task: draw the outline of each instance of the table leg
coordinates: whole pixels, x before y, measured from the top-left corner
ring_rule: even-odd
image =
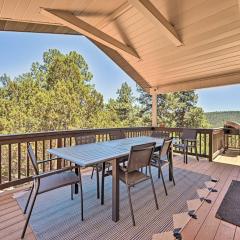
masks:
[[[119,164],[118,159],[114,159],[112,162],[112,219],[115,223],[116,222],[119,220]]]
[[[78,183],[76,183],[75,186],[75,194],[78,194],[79,188],[78,187]],[[75,172],[77,176],[79,176],[79,172],[78,168],[75,168]]]
[[[104,205],[104,182],[105,178],[104,180],[105,176],[105,162],[103,162],[102,165],[102,177],[101,181],[102,179],[101,184],[101,205]]]
[[[171,145],[169,156],[169,164],[170,162],[169,167],[169,181],[170,181],[174,180],[172,178],[172,174],[173,170],[172,172],[173,166],[173,145]]]

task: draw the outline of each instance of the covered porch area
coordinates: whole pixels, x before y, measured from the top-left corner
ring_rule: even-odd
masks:
[[[75,145],[75,136],[95,135],[97,142],[110,141],[110,134],[118,130],[124,132],[126,138],[149,136],[156,131],[176,139],[180,139],[184,128],[174,128],[160,127],[157,117],[159,94],[236,84],[240,84],[240,30],[239,1],[235,0],[192,0],[170,1],[146,0],[82,1],[78,0],[68,1],[0,0],[0,31],[9,31],[73,35],[77,37],[84,36],[102,51],[152,97],[152,125],[147,127],[112,129],[86,129],[20,134],[0,135],[0,190],[4,190],[0,194],[0,239],[20,239],[25,219],[23,209],[30,183],[33,179],[34,172],[27,151],[27,144],[31,142],[37,161],[50,157],[47,149],[67,147]],[[189,155],[189,164],[184,164],[181,150],[174,147],[173,162],[176,187],[167,180],[169,195],[165,196],[162,182],[158,178],[156,170],[153,174],[159,205],[159,211],[154,210],[154,203],[145,184],[141,187],[133,186],[136,220],[136,227],[132,227],[124,185],[120,187],[120,221],[114,222],[111,218],[111,181],[106,181],[106,202],[102,206],[96,196],[96,178],[91,179],[91,169],[82,169],[84,186],[86,219],[82,222],[79,216],[80,201],[77,194],[72,202],[67,189],[53,191],[52,195],[41,195],[24,239],[132,239],[175,240],[181,236],[185,239],[214,240],[225,239],[236,240],[240,238],[240,228],[214,217],[232,180],[240,180],[239,154],[233,154],[232,150],[239,147],[240,138],[230,135],[226,140],[223,127],[217,129],[194,129],[197,133],[197,151],[201,161],[196,161],[194,149],[187,150]],[[69,161],[59,158],[53,163],[39,166],[42,173],[62,168],[70,165]],[[168,172],[166,168],[163,175],[168,179]],[[226,144],[230,150],[223,154]]]

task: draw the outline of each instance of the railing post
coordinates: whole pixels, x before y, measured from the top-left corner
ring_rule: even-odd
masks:
[[[209,161],[211,162],[213,159],[213,131],[210,131],[209,136]]]
[[[63,159],[59,158],[57,160],[57,169],[61,169],[62,167],[62,160]],[[60,139],[57,139],[57,147],[60,148],[62,147],[62,138],[58,138]]]

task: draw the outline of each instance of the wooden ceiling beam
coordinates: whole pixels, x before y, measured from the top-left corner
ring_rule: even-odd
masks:
[[[116,9],[109,15],[104,18],[98,23],[96,25],[97,28],[101,29],[103,28],[114,21],[116,19],[127,11],[132,7],[128,2],[123,3],[120,7]]]
[[[93,40],[94,39],[88,39],[90,40],[101,50],[111,59],[126,73],[140,86],[147,92],[151,91],[150,90],[150,86],[147,82],[133,66],[126,60],[115,50],[104,45],[98,42]]]
[[[51,9],[43,9],[43,7],[40,11],[41,14],[45,15],[45,16],[53,19],[57,22],[75,31],[100,43],[117,51],[119,51],[123,53],[126,53],[138,59],[140,59],[140,58],[136,51],[132,48],[126,45],[114,38],[98,29],[77,17],[70,12],[61,10]]]
[[[168,21],[154,5],[148,0],[128,0],[128,2],[140,12],[157,27],[159,28],[161,32],[162,32],[177,46],[182,46],[183,44],[174,28]]]
[[[214,87],[230,85],[236,84],[240,84],[240,71],[236,71],[238,72],[234,72],[218,75],[212,76],[185,81],[168,84],[164,85],[160,85],[156,87],[151,88],[150,91],[151,94],[159,94],[171,92],[185,91],[198,89]]]

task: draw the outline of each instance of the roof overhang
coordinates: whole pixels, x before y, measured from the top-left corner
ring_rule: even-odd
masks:
[[[234,0],[210,1],[198,0],[185,3],[184,1],[144,0],[80,1],[74,1],[70,4],[66,1],[38,1],[17,0],[13,1],[0,1],[0,31],[11,31],[81,35],[87,36],[87,37],[141,86],[150,93],[162,93],[236,84],[240,84],[240,19],[238,2]]]

